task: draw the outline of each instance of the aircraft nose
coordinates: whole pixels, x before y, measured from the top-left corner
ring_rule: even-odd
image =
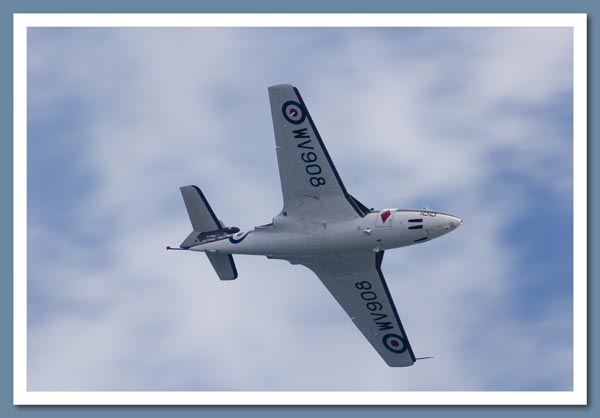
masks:
[[[462,223],[462,219],[459,218],[454,216],[447,216],[447,223],[445,227],[443,228],[448,232],[449,232],[459,227]]]

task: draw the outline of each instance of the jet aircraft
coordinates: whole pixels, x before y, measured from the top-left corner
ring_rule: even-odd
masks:
[[[291,85],[284,84],[268,87],[284,207],[269,224],[258,226],[250,231],[241,231],[236,227],[227,227],[218,219],[201,190],[194,185],[180,188],[193,230],[178,248],[166,247],[172,249],[204,252],[221,280],[234,280],[238,275],[232,254],[261,255],[271,259],[280,259],[305,266],[314,272],[378,353],[389,366],[400,367],[413,365],[417,359],[407,337],[381,269],[384,250],[423,243],[452,231],[461,225],[462,220],[452,215],[427,209],[370,209],[348,192],[338,173],[298,89]]]

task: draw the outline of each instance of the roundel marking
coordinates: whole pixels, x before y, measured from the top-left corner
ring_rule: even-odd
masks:
[[[399,354],[405,352],[407,348],[404,338],[397,334],[390,333],[383,336],[382,341],[385,347],[389,350],[395,353]]]
[[[282,113],[285,119],[289,122],[296,125],[301,124],[305,119],[306,115],[301,104],[295,101],[288,101],[283,104],[282,109]]]
[[[229,241],[233,244],[237,244],[241,242],[245,239],[248,234],[248,232],[239,232],[235,234],[230,236],[229,237]]]

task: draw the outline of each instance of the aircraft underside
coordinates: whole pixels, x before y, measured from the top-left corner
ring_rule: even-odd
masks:
[[[455,230],[462,222],[459,218],[425,208],[420,210],[387,209],[376,211],[369,208],[347,192],[298,90],[290,85],[269,86],[269,93],[284,207],[271,223],[244,233],[235,227],[228,227],[218,219],[199,188],[195,186],[182,186],[181,191],[193,230],[178,248],[166,248],[199,252],[205,252],[220,280],[233,280],[239,277],[232,254],[260,255],[287,260],[293,264],[302,264],[313,271],[367,339],[389,366],[398,367],[412,366],[417,359],[410,344],[381,270],[384,250],[423,243]]]
[[[325,253],[359,252],[368,251],[375,252],[423,243],[452,230],[460,224],[460,220],[449,215],[436,213],[429,210],[425,211],[410,210],[394,211],[388,224],[378,225],[378,221],[387,211],[375,211],[364,217],[340,224],[333,224],[328,228],[327,223],[296,223],[302,226],[301,231],[288,232],[272,224],[254,229],[248,232],[239,231],[235,233],[211,237],[209,241],[188,248],[193,251],[272,256],[317,255]]]

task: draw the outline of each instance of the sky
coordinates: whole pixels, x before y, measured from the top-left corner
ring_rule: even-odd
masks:
[[[573,242],[572,29],[564,28],[33,28],[28,31],[28,389],[69,391],[352,390],[376,391],[441,390],[506,391],[572,390],[573,386]],[[386,252],[382,269],[416,357],[435,356],[407,368],[388,368],[310,269],[256,256],[235,256],[239,277],[234,282],[220,282],[203,253],[165,252],[165,245],[178,245],[192,230],[178,188],[193,183],[201,188],[220,220],[244,230],[269,222],[283,207],[266,87],[287,82],[299,88],[347,190],[370,208],[429,208],[459,216],[464,222],[459,230],[431,242]]]

